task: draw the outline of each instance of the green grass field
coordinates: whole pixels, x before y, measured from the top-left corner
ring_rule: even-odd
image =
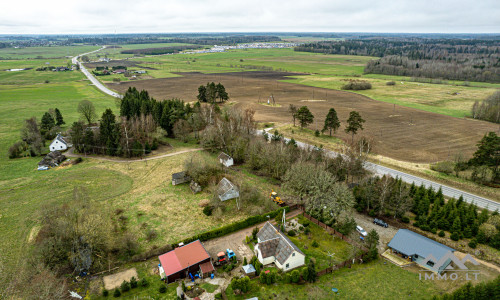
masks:
[[[131,50],[151,48],[173,47],[178,46],[188,46],[194,44],[182,43],[152,43],[148,44],[130,44],[118,45],[122,48],[108,48],[104,50],[94,53],[87,55],[91,60],[95,60],[106,55],[109,59],[120,59],[132,57],[135,55],[131,54],[121,54],[120,52],[124,50]]]
[[[6,48],[0,49],[0,59],[5,60],[10,59],[33,59],[37,58],[42,59],[63,58],[66,56],[74,56],[83,53],[89,52],[100,48],[99,46],[83,45],[77,46],[63,46],[41,47],[12,48]],[[3,62],[0,60],[0,69],[4,69],[3,66]]]

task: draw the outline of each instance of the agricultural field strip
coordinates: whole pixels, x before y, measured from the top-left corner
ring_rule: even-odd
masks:
[[[74,64],[78,64],[83,74],[100,90],[106,94],[118,98],[122,98],[122,95],[111,90],[106,87],[91,74],[78,60],[78,58],[84,55],[93,53],[97,52],[106,48],[105,46],[101,48],[87,53],[81,54],[72,58],[72,63]]]
[[[445,196],[457,199],[462,195],[465,201],[469,203],[474,202],[479,208],[486,208],[491,211],[500,210],[500,203],[469,193],[444,185],[419,177],[390,168],[370,162],[366,162],[365,167],[371,171],[379,175],[389,175],[395,178],[397,177],[401,178],[404,182],[413,183],[418,186],[422,184],[427,188],[431,186],[437,191],[440,187]],[[298,146],[302,148],[310,148],[314,146],[302,142],[296,141]],[[339,153],[329,150],[324,150],[332,157],[336,157]],[[257,130],[257,135],[262,134],[262,130]],[[274,128],[268,128],[266,131],[272,130]],[[290,140],[285,137],[286,142]]]
[[[404,181],[408,183],[414,183],[417,185],[423,184],[427,187],[431,186],[436,190],[441,187],[444,195],[448,197],[459,198],[461,194],[468,203],[474,202],[478,207],[487,208],[492,211],[499,210],[500,212],[500,203],[475,195],[450,187],[419,177],[376,164],[368,162],[366,164],[369,169],[380,175],[388,174],[394,177],[400,177]],[[102,84],[80,64],[80,68],[89,79],[93,82],[95,81],[95,86],[105,93],[115,97],[121,98],[121,95],[108,89]],[[301,142],[297,142],[298,145],[303,148],[308,148],[313,146]],[[336,156],[339,154],[333,151],[327,150],[331,156]],[[86,55],[82,54],[72,59],[77,62],[79,56]],[[262,134],[262,131],[257,131],[257,134]],[[105,48],[102,48],[92,52],[96,52]],[[265,130],[268,131],[272,129],[272,128]]]

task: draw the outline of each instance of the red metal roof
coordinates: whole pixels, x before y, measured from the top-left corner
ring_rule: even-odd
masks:
[[[209,261],[206,262],[200,265],[201,272],[204,274],[206,273],[213,272],[214,270],[214,268],[211,262]]]
[[[196,264],[210,257],[209,255],[199,240],[198,240],[183,246],[175,249],[171,251],[160,256],[159,257],[160,262],[164,270],[167,277],[180,271],[185,269],[189,266]]]

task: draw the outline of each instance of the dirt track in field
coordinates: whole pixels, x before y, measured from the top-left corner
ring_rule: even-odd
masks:
[[[317,88],[288,83],[278,82],[289,76],[298,74],[273,72],[238,72],[218,74],[180,73],[182,77],[144,80],[117,84],[111,83],[107,86],[123,94],[131,86],[146,90],[156,99],[180,98],[186,101],[195,101],[198,87],[212,81],[223,83],[230,96],[230,101],[255,109],[257,121],[288,123],[293,122],[287,110],[290,103],[299,106],[307,105],[315,117],[315,122],[309,128],[321,130],[326,114],[331,107],[335,108],[342,123],[340,131],[336,135],[343,139],[351,139],[343,130],[350,111],[357,110],[366,121],[363,131],[357,134],[372,138],[375,142],[374,152],[395,159],[414,162],[435,162],[441,160],[451,159],[458,151],[470,156],[475,151],[477,143],[487,131],[498,131],[498,125],[477,120],[460,119],[377,101],[364,96],[348,92]],[[279,107],[264,106],[258,102],[265,103],[272,94]]]

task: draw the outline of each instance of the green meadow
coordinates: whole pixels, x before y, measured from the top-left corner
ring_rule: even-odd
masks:
[[[79,54],[88,52],[99,49],[99,46],[83,45],[79,45],[77,46],[56,46],[16,48],[4,48],[0,49],[0,58],[4,60],[11,59],[44,59],[63,58],[67,56],[74,56]],[[0,61],[0,66],[2,66],[2,61]],[[4,68],[0,67],[0,70]]]

